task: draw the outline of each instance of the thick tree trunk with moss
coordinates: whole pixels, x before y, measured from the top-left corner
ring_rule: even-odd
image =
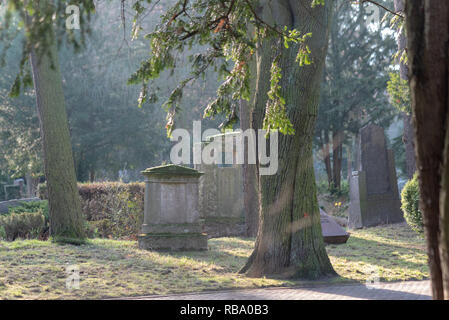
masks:
[[[335,274],[326,252],[321,231],[320,216],[317,198],[312,153],[312,141],[317,113],[321,79],[327,47],[329,23],[332,1],[327,0],[325,7],[319,6],[312,9],[308,0],[291,1],[285,0],[261,1],[258,10],[260,16],[269,23],[296,29],[304,33],[312,31],[313,35],[308,44],[312,52],[313,64],[301,67],[295,60],[299,48],[292,45],[289,49],[281,48],[281,43],[275,42],[276,50],[284,50],[279,64],[283,71],[281,80],[282,94],[285,99],[288,115],[296,131],[294,135],[286,136],[279,134],[279,168],[277,174],[269,176],[259,176],[260,208],[259,229],[255,249],[246,266],[241,270],[248,275],[258,277],[266,275],[276,275],[300,278],[316,278]],[[257,49],[257,80],[254,111],[252,117],[253,128],[261,128],[263,113],[266,103],[269,86],[269,71],[274,54],[271,43],[265,43]]]
[[[50,50],[51,56],[45,55],[39,58],[33,50],[31,54],[31,63],[39,118],[41,130],[44,159],[44,168],[48,189],[50,224],[50,235],[57,241],[69,241],[85,238],[84,226],[77,186],[67,117],[57,50],[55,41],[52,41]]]
[[[244,203],[246,232],[246,236],[251,237],[256,237],[258,229],[259,215],[259,211],[258,184],[257,173],[255,164],[249,164],[247,154],[246,152],[243,167],[243,191]],[[242,100],[240,106],[240,128],[244,131],[250,128],[251,119],[250,117],[251,113],[250,106],[251,104],[244,100]],[[245,150],[248,150],[248,144],[245,139],[244,144]]]
[[[448,185],[447,178],[443,179],[443,184],[440,188],[442,174],[443,152],[448,121],[449,85],[448,73],[449,61],[448,43],[449,39],[449,3],[445,1],[421,0],[407,0],[406,5],[406,15],[410,87],[415,133],[416,155],[417,167],[419,171],[421,202],[424,226],[426,237],[433,298],[438,299],[449,298],[449,295],[444,296],[443,285],[443,278],[446,294],[449,290],[448,223],[447,203],[449,202],[447,196]],[[447,177],[448,163],[446,152],[446,165],[443,170],[443,176]],[[440,223],[440,190],[441,194],[442,210]]]

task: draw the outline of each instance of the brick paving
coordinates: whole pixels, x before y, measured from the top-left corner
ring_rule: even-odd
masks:
[[[406,282],[380,283],[375,285],[352,284],[340,285],[325,285],[312,287],[290,288],[275,288],[253,289],[238,290],[218,291],[202,293],[177,294],[161,296],[146,296],[129,298],[135,300],[431,300],[430,281],[408,281]]]

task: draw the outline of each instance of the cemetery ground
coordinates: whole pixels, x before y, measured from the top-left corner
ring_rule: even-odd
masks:
[[[0,241],[0,299],[88,299],[176,293],[199,292],[209,290],[310,285],[310,282],[265,278],[248,278],[237,273],[251,253],[255,239],[241,238],[217,238],[208,240],[209,251],[166,253],[146,251],[138,248],[136,241],[125,241],[105,239],[92,239],[85,245],[78,246],[57,244],[49,241],[27,240],[17,240],[13,242]],[[339,276],[331,279],[322,279],[312,283],[337,283],[364,282],[377,271],[381,282],[429,279],[424,238],[411,230],[406,223],[350,231],[351,236],[345,245],[326,245],[332,263]],[[67,274],[65,268],[70,265],[78,265],[80,270],[80,278],[79,289],[67,290],[66,285]]]

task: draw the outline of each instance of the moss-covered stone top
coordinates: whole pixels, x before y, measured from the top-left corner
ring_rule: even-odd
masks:
[[[159,176],[199,176],[203,175],[203,173],[197,170],[188,167],[172,164],[168,164],[170,165],[163,165],[155,167],[149,168],[141,172],[143,175],[148,176],[154,176],[152,175]]]

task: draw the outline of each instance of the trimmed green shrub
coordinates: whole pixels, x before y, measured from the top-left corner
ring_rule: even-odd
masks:
[[[3,233],[3,237],[5,240],[12,241],[18,238],[30,239],[33,238],[38,238],[41,234],[45,227],[45,219],[42,213],[38,212],[33,213],[27,212],[22,213],[14,213],[2,216],[0,216],[0,227],[3,231],[2,233],[0,230],[0,234]]]
[[[14,207],[10,207],[8,210],[9,213],[18,213],[16,214],[28,212],[29,213],[39,212],[44,215],[46,223],[47,221],[48,223],[49,215],[48,200],[42,200],[42,201],[38,201],[22,202],[20,206]]]
[[[406,183],[401,193],[401,199],[402,205],[401,207],[404,213],[404,217],[410,227],[414,230],[419,233],[423,233],[423,224],[422,213],[419,208],[419,204],[420,194],[419,188],[418,175],[415,173],[414,177]]]

